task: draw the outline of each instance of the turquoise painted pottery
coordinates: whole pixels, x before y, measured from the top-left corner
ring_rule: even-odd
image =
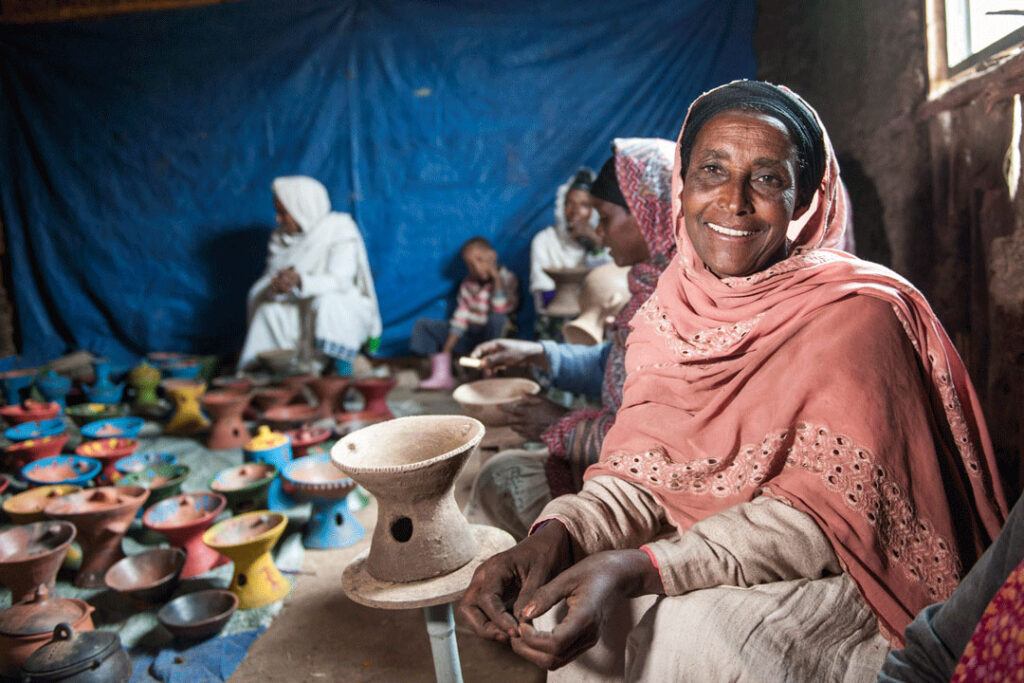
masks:
[[[124,438],[135,439],[146,421],[142,418],[134,417],[121,417],[109,419],[102,419],[89,423],[81,428],[82,435],[91,439],[108,438]]]
[[[23,467],[21,471],[22,477],[33,486],[40,486],[56,484],[67,484],[81,486],[85,486],[99,474],[102,468],[102,463],[96,459],[75,455],[58,455],[34,461]]]
[[[17,442],[32,439],[58,435],[64,433],[66,426],[64,419],[59,417],[46,420],[26,422],[6,430],[3,435],[9,440]]]

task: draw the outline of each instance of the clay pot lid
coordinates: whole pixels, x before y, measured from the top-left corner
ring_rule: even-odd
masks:
[[[276,477],[278,472],[277,467],[268,463],[249,463],[234,467],[218,473],[210,483],[211,490],[222,492],[233,492],[263,483]]]
[[[303,447],[310,446],[321,443],[326,440],[331,436],[331,430],[323,427],[305,427],[291,430],[285,432],[293,446]]]
[[[80,673],[84,673],[92,669],[99,670],[103,662],[116,653],[123,650],[119,636],[114,632],[97,630],[75,631],[66,620],[53,627],[53,639],[31,654],[22,665],[22,670],[25,680],[44,680],[49,681],[72,680]]]
[[[43,584],[37,588],[34,596],[0,612],[0,634],[14,637],[36,635],[52,631],[56,624],[63,622],[74,623],[90,612],[92,608],[85,602],[79,599],[50,596],[49,591]]]
[[[509,378],[495,378],[483,379],[463,384],[454,390],[452,397],[461,404],[478,405],[498,405],[510,403],[520,400],[526,395],[539,394],[541,386],[530,379],[511,377]]]
[[[50,516],[71,516],[112,511],[138,504],[148,496],[148,489],[141,486],[105,486],[85,490],[55,499],[45,506],[44,513]]]
[[[367,426],[342,438],[331,449],[330,456],[333,462],[346,472],[386,473],[405,472],[423,469],[461,453],[469,451],[479,443],[485,432],[485,426],[478,420],[464,415],[422,415],[397,418]]]
[[[105,438],[81,444],[75,450],[76,454],[93,458],[102,458],[123,457],[131,454],[138,447],[138,441],[135,439],[117,438]]]
[[[257,435],[252,438],[245,446],[245,450],[250,451],[261,451],[276,448],[284,445],[288,443],[288,437],[283,433],[273,431],[268,425],[261,425],[258,430]]]
[[[74,539],[77,533],[74,525],[69,522],[61,520],[49,520],[9,528],[0,534],[0,564],[26,562],[54,552],[70,544]]]
[[[264,511],[256,511],[243,514],[220,522],[209,529],[205,532],[202,539],[204,543],[212,548],[219,549],[243,545],[272,537],[281,534],[289,519],[281,513]]]

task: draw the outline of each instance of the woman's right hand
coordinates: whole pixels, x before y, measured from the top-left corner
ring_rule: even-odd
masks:
[[[506,339],[502,338],[488,341],[480,344],[472,350],[471,357],[479,359],[483,362],[482,368],[486,370],[504,366],[513,366],[532,365],[542,368],[547,368],[548,364],[544,348],[539,342],[515,339]]]
[[[471,583],[459,605],[459,611],[479,636],[501,642],[507,642],[518,635],[522,609],[529,603],[538,589],[571,565],[572,552],[571,539],[564,525],[556,521],[551,521],[509,550],[498,554],[485,561],[475,571]]]

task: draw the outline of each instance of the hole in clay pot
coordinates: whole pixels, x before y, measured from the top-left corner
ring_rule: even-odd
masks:
[[[240,432],[239,433],[239,429],[236,427],[237,428],[233,428],[232,431],[233,436],[238,437]]]
[[[392,535],[395,540],[401,543],[407,542],[411,538],[413,530],[412,525],[412,520],[407,517],[401,517],[392,523],[390,530]]]
[[[240,588],[246,585],[247,581],[246,575],[244,573],[240,573],[237,578],[237,583]]]
[[[343,519],[341,514],[336,512],[335,517],[335,522],[337,526],[342,526],[343,524]]]

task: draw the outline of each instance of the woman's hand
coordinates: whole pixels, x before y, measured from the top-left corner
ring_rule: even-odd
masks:
[[[509,415],[509,426],[519,435],[529,441],[540,441],[542,434],[571,410],[542,396],[528,395],[514,403],[500,406],[503,411]]]
[[[524,605],[533,598],[536,590],[571,564],[571,540],[565,526],[556,521],[552,521],[509,550],[491,557],[478,567],[459,606],[460,613],[479,636],[501,642],[507,642],[518,635],[520,613]]]
[[[515,339],[506,339],[502,338],[489,341],[477,345],[471,353],[471,357],[479,359],[483,362],[482,368],[486,371],[502,366],[520,366],[531,365],[542,368],[546,368],[548,364],[544,348],[539,342]]]
[[[297,287],[301,287],[301,278],[294,268],[290,266],[276,273],[271,282],[271,287],[278,293],[287,293]]]
[[[535,665],[551,670],[561,667],[587,650],[598,641],[601,628],[610,613],[621,600],[645,594],[664,592],[658,572],[645,552],[638,550],[623,550],[595,553],[569,568],[535,591],[532,598],[523,607],[518,635],[511,638],[510,643],[515,652]],[[551,632],[537,631],[530,622],[564,599],[568,611]]]

